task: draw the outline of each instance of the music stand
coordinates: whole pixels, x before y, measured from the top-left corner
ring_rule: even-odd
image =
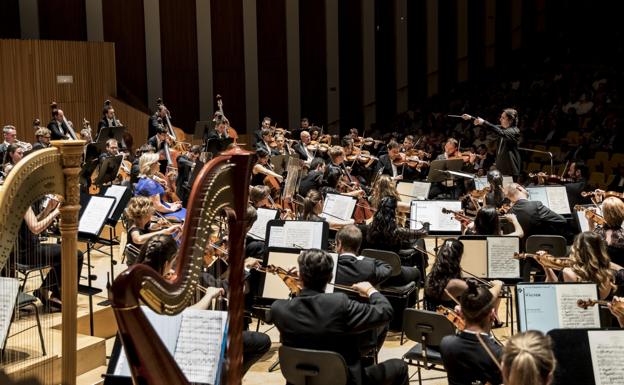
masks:
[[[123,160],[123,155],[118,155],[110,157],[103,160],[99,168],[99,174],[95,182],[96,185],[100,186],[113,181],[117,178],[118,173],[121,163]]]
[[[279,155],[275,155],[270,157],[271,164],[273,167],[273,171],[278,174],[283,175],[284,172],[287,168],[289,157],[289,155],[285,155],[281,154]]]
[[[124,149],[126,148],[125,142],[123,138],[123,135],[126,130],[126,126],[115,126],[113,127],[103,127],[99,132],[95,143],[97,147],[101,152],[105,150],[106,145],[106,141],[112,138],[116,139],[121,148]]]
[[[442,182],[448,178],[449,180],[447,171],[452,171],[456,172],[460,171],[464,163],[463,159],[452,159],[448,160],[435,160],[431,162],[430,166],[430,170],[426,181],[432,183],[437,182]]]
[[[206,141],[205,152],[209,152],[213,154],[213,156],[217,155],[224,150],[233,142],[233,138],[221,138],[223,139],[215,138],[211,138]]]
[[[202,138],[203,143],[204,142],[206,141],[206,137],[208,133],[214,126],[214,122],[209,120],[204,120],[206,121],[196,121],[194,131],[194,138]]]

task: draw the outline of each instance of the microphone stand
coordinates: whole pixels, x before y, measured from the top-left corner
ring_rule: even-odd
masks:
[[[550,159],[551,175],[554,175],[554,167],[553,156],[552,152],[538,150],[521,147],[518,147],[519,150],[536,153],[549,155]]]

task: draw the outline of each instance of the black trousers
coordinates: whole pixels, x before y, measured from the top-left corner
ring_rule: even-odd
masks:
[[[49,289],[54,297],[60,298],[60,290],[62,273],[61,252],[62,249],[60,244],[55,244],[41,243],[43,244],[38,244],[31,255],[20,253],[18,259],[19,263],[30,264],[49,264],[51,267],[51,271],[47,274],[42,283],[41,288],[49,288]],[[77,280],[80,281],[80,277],[83,261],[83,253],[80,251],[77,252],[77,261],[78,267]]]
[[[404,385],[409,383],[409,377],[407,364],[402,359],[390,359],[379,364],[370,366],[364,369],[363,384],[366,385],[370,384],[371,385]]]
[[[269,350],[271,346],[271,341],[268,335],[259,332],[247,331],[243,331],[243,374]]]

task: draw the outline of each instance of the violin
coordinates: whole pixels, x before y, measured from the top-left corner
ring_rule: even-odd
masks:
[[[522,260],[528,258],[532,258],[538,262],[543,268],[550,268],[556,270],[562,270],[565,268],[571,268],[574,264],[574,260],[567,257],[555,257],[551,255],[547,254],[516,253],[514,253],[513,258],[515,259]]]
[[[457,313],[452,310],[451,309],[441,305],[436,307],[436,313],[440,314],[446,317],[458,330],[463,331],[465,328],[465,323],[464,319],[460,317]]]
[[[287,286],[291,292],[291,295],[295,296],[299,294],[303,287],[302,283],[298,274],[293,272],[290,272],[283,268],[279,266],[271,265],[266,266],[268,267],[254,267],[254,269],[260,272],[274,274],[280,277]],[[340,289],[351,292],[358,293],[358,291],[347,285],[342,285],[329,282],[328,284]]]
[[[606,223],[606,221],[603,216],[602,216],[593,210],[588,207],[584,207],[579,205],[575,205],[574,208],[577,211],[583,211],[587,219],[599,225],[604,226]]]
[[[582,197],[600,197],[603,199],[605,199],[609,197],[616,197],[624,200],[624,193],[620,193],[613,191],[609,191],[595,190],[597,191],[587,192],[584,191],[580,193]]]
[[[406,165],[406,166],[420,170],[424,166],[428,166],[429,162],[421,160],[416,156],[409,156],[404,153],[399,153],[399,156],[392,161],[395,166],[402,166]]]
[[[537,173],[529,173],[529,177],[532,178],[543,179],[545,183],[554,184],[558,184],[571,183],[576,182],[576,178],[567,178],[556,175],[549,175],[543,172],[539,172]]]
[[[596,305],[602,305],[606,306],[610,304],[615,308],[624,311],[624,301],[614,301],[616,300],[610,301],[602,300],[582,299],[577,299],[577,306],[583,309],[587,309],[588,307],[592,307]]]
[[[466,226],[472,222],[474,221],[474,219],[467,216],[462,212],[460,211],[455,211],[450,209],[444,208],[441,209],[441,210],[443,214],[452,214],[455,220],[456,220],[462,223],[462,225]]]

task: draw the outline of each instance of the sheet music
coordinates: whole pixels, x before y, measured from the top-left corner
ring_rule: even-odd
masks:
[[[461,232],[461,223],[453,218],[453,214],[443,214],[441,210],[445,208],[456,211],[461,210],[461,201],[412,201],[410,209],[410,219],[410,229],[417,229],[417,221],[430,223],[430,231],[435,232],[442,232],[457,233]]]
[[[519,239],[516,237],[487,237],[488,259],[488,277],[495,278],[515,278],[520,277],[520,273],[519,260],[513,259],[514,252],[519,252]]]
[[[19,286],[19,282],[16,278],[0,277],[0,346],[3,346],[6,339],[7,335],[18,293]]]
[[[423,182],[415,181],[412,183],[413,187],[411,194],[413,196],[409,199],[425,200],[429,196],[430,186],[431,188],[431,183],[427,182]]]
[[[599,308],[596,306],[583,309],[577,306],[578,299],[597,299],[597,291],[596,284],[585,283],[587,284],[571,284],[557,285],[557,303],[559,322],[559,328],[600,328]]]
[[[175,361],[191,383],[213,384],[217,383],[217,378],[225,347],[225,333],[227,321],[227,312],[195,309],[186,309],[183,313],[174,356]]]
[[[268,247],[278,247],[302,249],[318,248],[322,248],[323,236],[323,222],[301,221],[284,221],[283,227],[277,226],[270,226],[270,238],[268,242]]]
[[[624,330],[591,330],[587,332],[591,356],[595,385],[619,385],[624,384],[624,367],[621,362],[624,362]]]
[[[475,183],[475,186],[477,190],[481,190],[486,187],[490,187],[486,176],[482,177],[479,177],[474,179]],[[506,188],[509,184],[513,183],[513,177],[509,176],[503,176],[503,188]]]
[[[330,218],[342,221],[350,220],[353,214],[357,200],[352,197],[338,194],[327,194],[327,195],[324,201],[323,212],[319,215],[324,218]]]
[[[399,181],[401,182],[398,182],[396,187],[399,194],[399,197],[402,202],[409,203],[414,199],[413,196],[414,191],[414,187],[412,183],[404,182]]]
[[[91,196],[88,204],[80,218],[78,231],[84,233],[98,235],[111,210],[112,206],[115,204],[115,200],[109,197]]]
[[[278,210],[262,208],[257,208],[257,219],[249,231],[248,235],[255,239],[264,240],[266,233],[266,227],[269,221],[277,218],[278,214]]]
[[[463,257],[461,260],[461,268],[470,273],[482,278],[488,278],[487,251],[487,239],[461,239],[460,241],[464,246]],[[464,272],[463,276],[467,278],[472,276]]]
[[[531,187],[526,189],[529,194],[529,198],[527,198],[531,201],[539,201],[544,205],[549,208],[548,196],[546,190],[546,188],[542,187]]]
[[[556,213],[561,214],[571,214],[571,212],[566,189],[565,186],[555,186],[546,188],[547,193],[548,205],[549,208]]]
[[[128,187],[117,185],[110,185],[107,189],[104,195],[115,198],[115,202],[110,212],[109,219],[114,219],[110,217],[115,213],[115,212],[119,204],[122,200],[125,194],[128,189]]]
[[[559,327],[557,302],[556,297],[556,285],[550,284],[532,284],[518,283],[517,288],[519,331],[534,330],[538,330],[546,333],[551,330]]]

